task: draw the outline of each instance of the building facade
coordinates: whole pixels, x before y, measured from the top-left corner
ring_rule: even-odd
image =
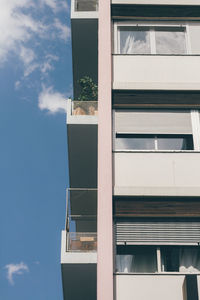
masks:
[[[64,299],[69,300],[170,300],[200,300],[200,115],[200,0],[111,0],[102,0],[98,3],[94,0],[73,0],[71,9],[74,98],[78,99],[80,92],[79,80],[86,75],[98,84],[98,101],[68,101],[67,130],[70,186],[67,190],[67,208],[66,227],[62,234],[61,259]]]

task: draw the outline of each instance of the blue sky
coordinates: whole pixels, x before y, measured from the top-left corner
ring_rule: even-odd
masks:
[[[57,300],[62,299],[62,291],[60,265],[60,241],[61,231],[64,227],[65,217],[65,190],[68,183],[67,162],[66,117],[66,100],[72,93],[71,47],[70,42],[70,17],[69,3],[61,0],[1,0],[0,21],[1,34],[0,39],[0,135],[1,139],[0,172],[0,241],[0,298],[4,300],[18,299],[23,300]]]

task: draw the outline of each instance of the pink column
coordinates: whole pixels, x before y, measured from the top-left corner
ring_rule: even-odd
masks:
[[[111,85],[112,75],[111,68],[112,70],[111,57],[111,21],[110,0],[99,0],[99,37],[98,35],[99,49],[98,66],[99,70],[98,79],[99,97],[98,108],[98,248],[97,271],[97,300],[113,300],[113,233],[112,198],[112,117],[112,108]]]

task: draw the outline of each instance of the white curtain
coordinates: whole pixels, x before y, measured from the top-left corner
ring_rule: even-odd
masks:
[[[127,32],[126,35],[126,39],[122,49],[121,53],[126,54],[130,54],[134,53],[134,34],[131,32]]]
[[[132,262],[133,256],[131,255],[116,255],[116,271],[119,272],[127,273],[132,272]]]
[[[131,28],[128,30],[121,29],[120,32],[120,53],[123,54],[146,54],[150,53],[150,38],[149,31],[134,29],[134,26],[131,31]]]
[[[149,255],[142,255],[136,254],[138,255],[117,255],[116,258],[116,271],[119,272],[127,273],[131,272],[136,273],[152,273],[156,272],[157,265],[155,256]]]
[[[200,252],[199,248],[195,247],[195,248],[186,247],[180,249],[179,260],[179,271],[182,272],[189,272],[187,273],[199,272],[200,270]]]

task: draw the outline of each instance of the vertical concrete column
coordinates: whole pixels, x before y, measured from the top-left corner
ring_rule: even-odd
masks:
[[[98,39],[99,47],[98,66],[99,70],[98,79],[98,92],[99,90],[98,103],[98,231],[97,274],[97,300],[113,300],[113,229],[112,222],[113,224],[112,207],[112,119],[111,82],[112,84],[111,43],[111,13],[110,0],[99,0],[99,34]]]

